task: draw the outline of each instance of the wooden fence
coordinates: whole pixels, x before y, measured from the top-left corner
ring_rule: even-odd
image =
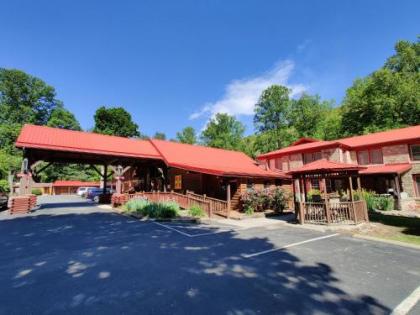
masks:
[[[303,218],[300,223],[330,224],[357,224],[361,222],[368,222],[368,216],[366,203],[363,199],[358,201],[348,202],[307,202],[301,203],[302,209],[300,212]]]
[[[214,214],[220,215],[228,217],[228,209],[227,202],[225,201],[207,197],[204,195],[199,195],[189,192],[184,195],[179,193],[173,192],[139,192],[132,194],[121,194],[112,200],[118,200],[117,202],[113,202],[114,205],[121,205],[132,199],[146,199],[153,202],[162,202],[173,201],[179,204],[181,208],[185,209],[189,209],[191,206],[195,205],[199,206],[210,218]]]

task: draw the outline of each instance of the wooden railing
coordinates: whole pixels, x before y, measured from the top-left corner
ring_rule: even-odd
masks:
[[[303,208],[301,212],[303,219],[301,223],[308,222],[306,223],[325,224],[355,224],[368,221],[368,216],[366,202],[362,200],[349,202],[305,202],[301,204]]]
[[[123,198],[118,199],[124,201],[119,203],[122,205],[129,200],[134,199],[145,199],[154,202],[162,202],[173,201],[179,204],[181,208],[185,209],[189,209],[191,206],[196,205],[202,208],[205,213],[210,217],[214,214],[216,214],[228,217],[229,214],[227,202],[222,200],[217,199],[208,197],[204,195],[200,195],[189,192],[185,194],[186,195],[174,192],[139,192],[132,194],[123,194]]]
[[[229,217],[229,211],[228,202],[226,201],[210,197],[203,195],[194,194],[193,192],[187,191],[186,195],[189,196],[205,201],[210,203],[211,213],[214,214],[220,215],[225,217]]]

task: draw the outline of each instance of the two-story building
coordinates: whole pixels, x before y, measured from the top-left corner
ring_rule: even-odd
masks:
[[[297,141],[290,146],[258,156],[258,160],[266,165],[270,169],[285,172],[294,171],[311,162],[322,159],[337,162],[357,165],[365,167],[359,173],[362,188],[380,193],[391,193],[398,197],[401,209],[418,209],[420,201],[420,125],[410,127],[329,141],[324,141],[308,138],[303,138]],[[339,179],[331,179],[326,181],[327,191],[337,191],[346,183]],[[314,188],[319,190],[321,183],[317,178],[309,180],[305,183],[307,190]]]

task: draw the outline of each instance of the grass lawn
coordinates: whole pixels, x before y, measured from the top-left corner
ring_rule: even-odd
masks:
[[[389,239],[413,244],[420,245],[420,218],[401,217],[397,216],[387,215],[379,213],[369,213],[369,218],[374,227],[362,233],[371,236]]]

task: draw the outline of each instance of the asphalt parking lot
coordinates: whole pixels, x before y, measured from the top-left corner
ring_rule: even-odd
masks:
[[[258,314],[389,314],[394,311],[404,313],[411,307],[409,314],[420,314],[420,305],[415,303],[420,280],[420,250],[358,239],[329,232],[325,233],[281,224],[244,229],[221,223],[198,225],[162,222],[143,222],[119,215],[75,197],[61,197],[44,201],[44,206],[34,214],[12,218],[2,214],[0,221],[1,238],[0,249],[0,314]]]

